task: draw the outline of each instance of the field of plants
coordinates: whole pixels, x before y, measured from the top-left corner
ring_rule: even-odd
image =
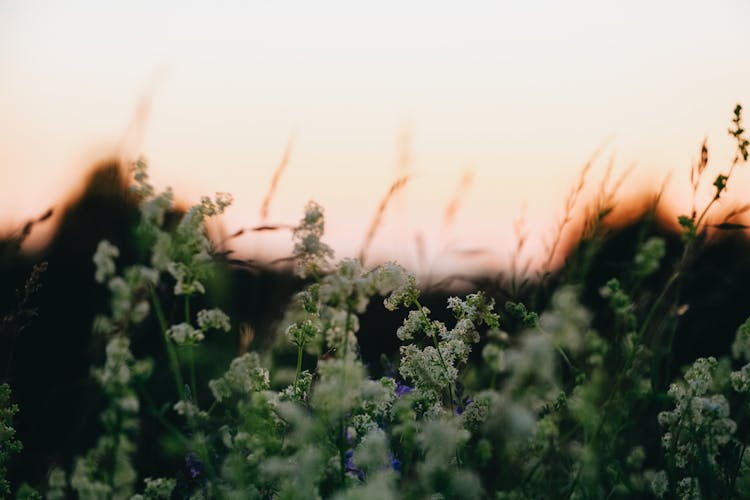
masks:
[[[712,190],[710,201],[679,217],[679,234],[661,220],[660,191],[634,224],[614,231],[607,221],[617,202],[615,181],[606,185],[586,209],[580,232],[561,269],[522,273],[518,269],[476,279],[471,288],[424,287],[396,262],[367,267],[362,258],[337,260],[326,241],[324,208],[310,201],[292,231],[293,255],[270,270],[240,261],[207,235],[206,223],[231,207],[231,195],[219,193],[184,211],[175,208],[172,190],[157,192],[149,181],[147,165],[139,159],[130,169],[128,189],[103,201],[95,193],[65,217],[109,206],[125,206],[118,219],[87,225],[89,233],[110,235],[93,243],[80,232],[55,240],[53,252],[85,259],[32,259],[16,251],[35,221],[2,245],[3,279],[0,306],[3,383],[0,387],[0,498],[156,499],[161,498],[275,499],[676,498],[750,498],[750,303],[747,292],[750,246],[741,217],[750,207],[723,204],[736,170],[747,168],[750,147],[738,104],[731,120],[728,139],[737,142],[734,160],[714,179],[706,178],[708,145],[688,173],[695,193]],[[581,186],[574,186],[548,260],[561,248]]]

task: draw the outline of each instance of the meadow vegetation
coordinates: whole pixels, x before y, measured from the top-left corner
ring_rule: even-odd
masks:
[[[93,319],[93,334],[103,341],[104,359],[90,370],[102,396],[98,439],[70,462],[49,463],[46,482],[17,484],[7,477],[7,465],[24,453],[13,427],[14,415],[25,410],[13,404],[12,386],[0,384],[0,497],[105,499],[210,498],[262,499],[517,498],[750,498],[750,319],[735,326],[734,338],[719,355],[697,355],[681,366],[674,353],[678,330],[690,305],[684,301],[684,287],[697,257],[715,233],[747,229],[737,218],[746,208],[727,212],[719,222],[712,215],[730,187],[734,171],[747,163],[749,146],[738,104],[729,131],[738,148],[728,169],[714,179],[711,201],[680,217],[678,249],[654,229],[659,193],[631,243],[632,253],[603,280],[592,279],[606,241],[605,220],[614,208],[619,180],[606,177],[582,224],[581,238],[559,272],[551,267],[586,173],[572,191],[542,274],[533,280],[514,270],[502,284],[494,283],[428,306],[416,278],[394,262],[367,268],[363,262],[383,212],[380,208],[358,259],[337,260],[324,239],[324,208],[310,201],[292,232],[294,270],[301,284],[267,343],[254,342],[252,330],[218,308],[216,276],[225,273],[230,260],[207,236],[206,222],[229,208],[232,197],[221,192],[178,214],[171,190],[156,192],[143,161],[134,162],[132,191],[140,210],[133,238],[138,250],[123,263],[122,249],[103,239],[93,251],[94,278],[109,299],[108,312]],[[395,332],[382,332],[383,337],[398,337],[398,351],[375,362],[363,352],[362,323],[375,307],[401,322]],[[22,325],[41,313],[26,306],[43,276],[39,267],[20,292],[18,311],[3,318],[4,331],[23,336]],[[212,339],[237,336],[238,353],[218,367]],[[689,177],[695,193],[703,187],[709,148],[704,144]],[[161,354],[155,361],[132,347],[143,337],[158,338]],[[138,450],[148,446],[159,459],[139,470]],[[389,195],[407,183],[404,177],[395,183]]]

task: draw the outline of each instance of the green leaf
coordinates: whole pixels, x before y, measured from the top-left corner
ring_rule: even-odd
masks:
[[[726,182],[728,178],[724,175],[723,174],[719,174],[713,184],[717,189],[716,197],[718,198],[720,195],[722,191],[726,189]]]

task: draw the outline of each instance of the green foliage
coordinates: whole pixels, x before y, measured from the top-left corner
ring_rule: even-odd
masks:
[[[634,260],[634,271],[636,276],[640,278],[648,277],[656,272],[660,268],[661,261],[666,254],[666,243],[664,239],[659,237],[652,237],[647,240],[639,247]]]
[[[523,326],[529,328],[536,326],[538,319],[538,315],[534,312],[529,312],[523,303],[516,303],[508,300],[505,305],[506,312],[513,317],[521,321]]]
[[[175,489],[176,483],[175,479],[156,478],[158,479],[146,478],[145,481],[146,486],[143,495],[134,495],[130,500],[167,500],[171,498],[173,490]]]
[[[683,240],[687,242],[693,242],[697,236],[697,230],[694,218],[688,216],[682,215],[678,217],[678,222],[681,227],[683,231],[682,236]]]
[[[20,441],[15,438],[16,432],[13,426],[13,416],[19,411],[17,405],[11,403],[11,388],[6,384],[0,384],[0,495],[4,496],[10,494],[10,487],[7,477],[7,464],[13,455],[19,453],[23,447]]]
[[[322,208],[311,201],[293,234],[295,270],[308,281],[288,306],[270,352],[240,352],[219,375],[199,386],[193,355],[210,335],[231,334],[233,320],[217,307],[191,312],[191,301],[211,291],[205,284],[217,265],[203,222],[225,210],[231,199],[223,194],[204,199],[174,221],[171,190],[156,195],[143,162],[136,162],[134,191],[140,196],[142,263],[118,269],[119,249],[103,240],[94,253],[95,279],[110,291],[110,314],[96,318],[94,329],[106,342],[104,364],[91,371],[107,402],[100,415],[101,435],[92,448],[76,459],[70,472],[51,468],[45,497],[63,498],[74,492],[80,498],[290,498],[623,498],[655,496],[661,498],[740,497],[750,489],[750,413],[750,319],[739,327],[729,357],[700,357],[680,375],[670,361],[675,324],[681,317],[680,283],[691,257],[706,234],[708,211],[726,190],[732,172],[717,176],[715,196],[702,212],[680,217],[684,252],[675,262],[664,263],[668,248],[663,237],[640,238],[629,268],[585,291],[578,283],[562,283],[548,295],[545,307],[535,312],[521,302],[506,301],[502,316],[495,310],[495,298],[482,291],[447,299],[444,312],[423,306],[416,278],[393,262],[366,269],[358,259],[333,260],[332,250],[323,241],[325,222]],[[403,319],[395,334],[401,343],[392,372],[376,379],[362,358],[359,345],[360,321],[375,299]],[[157,479],[140,476],[133,464],[143,418],[153,418],[174,441],[173,447],[186,466]],[[131,349],[131,336],[154,313],[176,390],[172,398],[154,403],[147,387],[154,366],[151,360],[138,358]],[[0,385],[0,495],[10,494],[4,465],[21,447],[14,437],[9,387]],[[737,164],[748,159],[739,105],[730,132],[738,140]],[[701,163],[691,180],[695,188],[709,158],[704,144]],[[587,291],[599,300],[601,312],[582,305]],[[16,498],[41,498],[40,492],[22,485]],[[181,317],[166,316],[164,303]],[[655,292],[641,285],[656,281]]]

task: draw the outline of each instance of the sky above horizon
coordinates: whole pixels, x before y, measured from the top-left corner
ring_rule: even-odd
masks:
[[[186,204],[214,191],[230,191],[237,201],[222,223],[230,230],[260,223],[259,210],[274,171],[290,142],[292,153],[270,208],[270,222],[296,222],[307,199],[315,199],[327,209],[328,239],[342,257],[357,253],[376,207],[394,179],[408,172],[411,180],[389,208],[372,252],[418,268],[418,238],[425,242],[427,258],[420,260],[423,272],[448,266],[461,269],[505,261],[514,245],[513,222],[524,212],[533,255],[540,251],[583,164],[601,147],[592,175],[593,187],[613,155],[616,174],[636,165],[623,188],[627,194],[655,188],[672,172],[667,199],[680,211],[689,208],[688,172],[703,139],[708,138],[713,176],[729,165],[734,146],[727,132],[735,103],[750,105],[750,72],[745,54],[750,45],[750,2],[647,1],[413,2],[290,1],[154,2],[139,0],[125,2],[0,0],[0,228],[12,227],[68,198],[95,160],[114,154],[147,157],[156,186],[171,185]],[[244,252],[278,247],[279,237],[244,236],[235,242]],[[452,223],[446,223],[445,212],[467,172],[472,174]],[[464,264],[458,254],[475,248],[488,251]],[[746,192],[750,177],[740,170],[734,192]]]

